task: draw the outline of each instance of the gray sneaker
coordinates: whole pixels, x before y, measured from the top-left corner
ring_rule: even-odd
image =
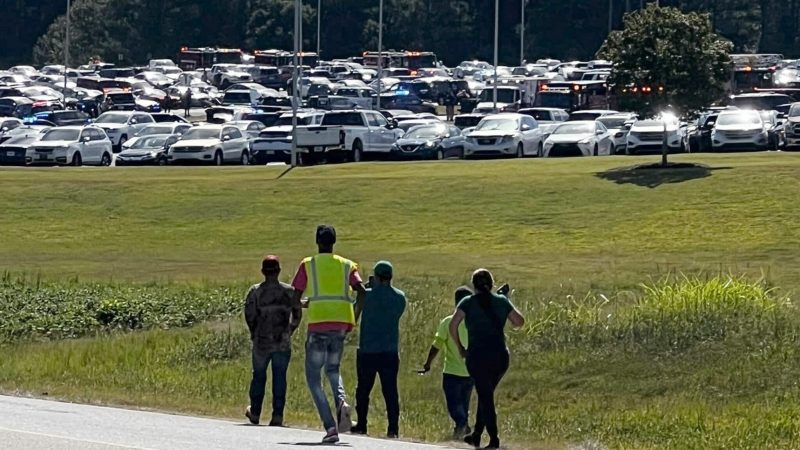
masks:
[[[339,441],[339,437],[338,432],[336,428],[332,428],[328,430],[326,436],[322,439],[322,443],[328,444],[332,444],[340,442]]]

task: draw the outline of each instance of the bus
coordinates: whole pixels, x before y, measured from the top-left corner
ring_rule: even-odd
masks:
[[[578,110],[595,109],[610,109],[611,103],[608,86],[605,81],[551,81],[550,83],[541,85],[538,95],[535,97],[534,106],[541,107],[560,108],[570,112]]]
[[[236,64],[242,63],[242,51],[238,49],[204,48],[197,48],[181,47],[178,58],[178,66],[183,70],[189,71],[204,68],[210,68],[214,65],[223,63]]]
[[[756,89],[768,89],[774,87],[774,75],[784,58],[782,54],[734,54],[730,55],[733,66],[733,73],[731,83],[731,92],[735,94],[741,93],[752,92]]]

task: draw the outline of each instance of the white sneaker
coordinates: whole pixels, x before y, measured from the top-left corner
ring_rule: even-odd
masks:
[[[350,405],[346,402],[342,402],[337,410],[337,416],[338,432],[343,433],[349,432],[353,426],[352,417],[352,413]]]

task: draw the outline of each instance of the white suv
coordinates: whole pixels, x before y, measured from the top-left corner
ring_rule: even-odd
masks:
[[[31,165],[42,164],[51,164],[80,166],[86,164],[109,166],[112,162],[112,144],[102,129],[92,126],[68,126],[51,128],[29,147],[26,153],[26,162]]]
[[[106,133],[117,151],[121,149],[122,144],[143,128],[156,122],[150,114],[141,112],[125,111],[102,113],[94,122],[95,125],[103,129]]]
[[[519,157],[539,155],[543,155],[543,145],[544,137],[535,119],[531,116],[511,113],[488,115],[467,135],[464,144],[464,157],[483,156],[514,156]]]
[[[668,149],[670,153],[678,152],[684,150],[684,142],[683,135],[686,129],[681,127],[677,119],[668,119],[640,120],[633,123],[627,136],[625,149],[625,153],[629,155],[648,153],[661,153],[664,139],[664,131],[666,126],[666,137]]]
[[[169,163],[182,162],[202,162],[217,165],[228,163],[239,163],[245,165],[249,164],[250,159],[249,152],[249,141],[245,138],[240,130],[234,126],[224,125],[203,125],[191,129],[182,135],[179,141],[169,148],[168,159]]]
[[[764,125],[761,116],[757,111],[749,110],[729,110],[720,113],[711,134],[712,151],[731,150],[766,150],[769,144],[768,132],[764,129]]]

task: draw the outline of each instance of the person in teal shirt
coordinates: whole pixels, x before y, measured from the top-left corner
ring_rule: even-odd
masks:
[[[424,374],[429,372],[433,361],[439,353],[443,351],[444,357],[442,385],[449,414],[454,423],[453,438],[459,440],[471,432],[468,425],[469,419],[469,406],[474,384],[469,374],[465,363],[454,340],[450,337],[449,326],[453,316],[449,315],[439,322],[434,341],[429,351],[427,359],[419,373]],[[472,295],[472,291],[467,287],[460,287],[455,292],[455,302],[457,306],[462,299]],[[463,345],[467,347],[468,339],[466,327],[463,323],[459,326],[459,335]]]
[[[358,421],[350,431],[356,434],[367,434],[368,422],[369,398],[377,376],[379,376],[386,407],[388,422],[387,437],[397,438],[399,434],[399,420],[400,410],[397,383],[399,368],[399,322],[406,308],[405,294],[392,286],[393,270],[391,263],[381,260],[374,267],[375,282],[368,288],[361,317],[359,349],[357,353],[357,372],[356,409]]]
[[[492,292],[494,282],[492,274],[487,269],[478,269],[473,273],[472,280],[475,294],[465,298],[458,304],[449,328],[451,337],[456,343],[460,353],[466,360],[467,369],[475,382],[475,387],[478,398],[478,409],[473,433],[463,439],[478,449],[484,430],[488,432],[490,440],[487,449],[496,449],[500,447],[495,404],[495,391],[509,366],[509,354],[505,340],[505,327],[507,320],[516,328],[524,326],[524,318],[517,309],[505,295],[499,295]],[[466,323],[469,345],[466,349],[459,335],[459,325]]]

